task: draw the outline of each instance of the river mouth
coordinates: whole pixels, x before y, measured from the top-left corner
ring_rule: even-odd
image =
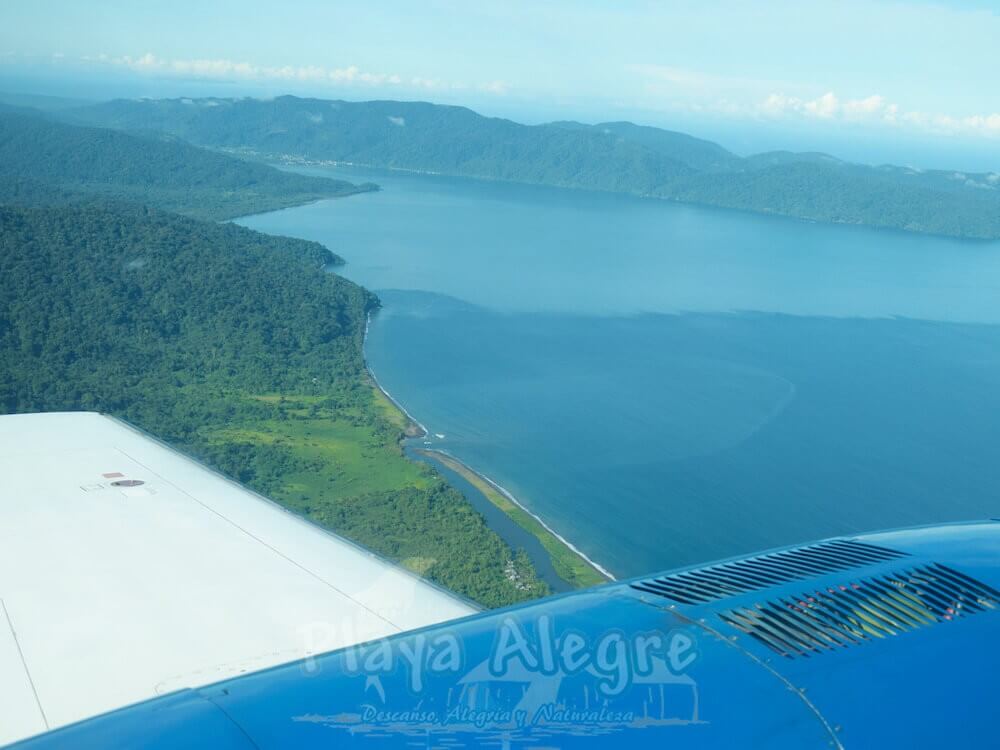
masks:
[[[411,459],[428,463],[441,473],[452,486],[464,495],[478,512],[483,516],[487,523],[511,548],[524,550],[534,566],[539,578],[549,585],[554,593],[561,593],[574,589],[571,583],[560,577],[553,564],[550,556],[538,538],[521,527],[492,503],[463,475],[447,465],[432,453],[408,445],[406,453]]]

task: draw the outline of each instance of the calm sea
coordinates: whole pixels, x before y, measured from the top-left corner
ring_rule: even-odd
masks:
[[[252,228],[320,241],[348,260],[341,273],[379,293],[385,305],[372,324],[366,356],[383,385],[434,434],[431,441],[500,483],[584,552],[620,577],[838,534],[929,522],[1000,516],[1000,243],[986,244],[764,217],[612,195],[338,167],[308,172],[380,183],[383,191],[242,219]]]

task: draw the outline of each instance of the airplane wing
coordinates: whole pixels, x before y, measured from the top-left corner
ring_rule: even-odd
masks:
[[[300,518],[118,420],[91,412],[0,416],[0,746],[130,704],[328,651],[475,613],[475,606]]]

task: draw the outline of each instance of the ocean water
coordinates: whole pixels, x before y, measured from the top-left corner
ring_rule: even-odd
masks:
[[[826,536],[912,524],[1000,516],[1000,243],[978,243],[780,219],[603,194],[339,167],[307,171],[380,183],[383,191],[243,219],[240,223],[264,231],[319,240],[349,261],[339,272],[379,293],[384,305],[371,326],[366,355],[381,383],[433,434],[428,440],[495,480],[593,559],[620,578]]]

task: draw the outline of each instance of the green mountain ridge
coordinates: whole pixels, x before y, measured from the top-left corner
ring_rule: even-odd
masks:
[[[81,122],[131,131],[161,131],[207,148],[243,151],[265,158],[287,156],[306,160],[347,162],[385,168],[400,168],[487,179],[609,191],[817,221],[843,223],[975,239],[1000,239],[1000,186],[997,175],[957,173],[868,166],[846,162],[826,154],[777,151],[743,158],[714,143],[682,133],[625,122],[594,124],[563,122],[529,126],[500,118],[485,117],[463,107],[396,101],[345,102],[283,96],[273,99],[198,99],[116,100],[60,113]]]
[[[716,143],[695,137],[681,132],[640,125],[625,121],[601,123],[588,127],[592,130],[607,135],[617,136],[631,143],[640,145],[663,156],[676,160],[698,171],[718,171],[735,168],[740,163],[740,157]]]
[[[195,146],[163,134],[144,137],[103,128],[66,124],[22,108],[0,108],[0,191],[10,202],[15,194],[44,194],[48,187],[62,192],[66,203],[71,195],[93,196],[137,202],[199,218],[220,220],[304,203],[323,198],[349,195],[374,188],[326,178],[291,174],[266,165],[246,161]]]
[[[314,160],[333,160],[501,180],[615,191],[655,191],[660,184],[693,172],[687,165],[598,132],[580,132],[548,126],[527,126],[499,118],[486,118],[466,108],[431,104],[378,101],[359,103],[280,97],[272,100],[228,99],[117,101],[72,111],[68,114],[82,122],[127,130],[160,130],[205,147],[251,150],[270,155],[286,154]],[[608,164],[618,165],[619,169],[607,169]]]

